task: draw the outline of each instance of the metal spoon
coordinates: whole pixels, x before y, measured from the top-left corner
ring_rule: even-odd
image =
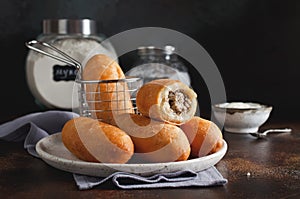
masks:
[[[284,129],[271,129],[267,130],[262,133],[257,132],[249,133],[249,134],[258,138],[264,138],[266,137],[268,133],[273,132],[279,133],[283,132],[281,133],[287,132],[291,132],[292,130],[293,129],[286,128]]]

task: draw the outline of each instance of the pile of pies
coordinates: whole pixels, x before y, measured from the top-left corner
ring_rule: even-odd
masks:
[[[197,105],[197,94],[189,87],[183,83],[177,80],[167,79],[157,79],[143,85],[138,91],[136,97],[136,106],[139,113],[134,113],[133,105],[130,98],[130,94],[125,92],[121,94],[114,91],[126,88],[126,82],[118,84],[107,85],[103,84],[93,84],[85,86],[86,91],[93,94],[86,96],[88,101],[94,102],[88,106],[93,109],[100,110],[93,113],[91,118],[81,116],[69,120],[64,126],[62,130],[62,141],[66,148],[79,159],[90,162],[115,163],[121,164],[130,162],[147,163],[155,163],[181,161],[193,158],[202,157],[216,152],[222,148],[223,142],[222,134],[218,126],[211,121],[195,116]],[[98,54],[90,58],[83,70],[82,76],[83,80],[113,80],[126,78],[119,64],[110,58],[103,54]]]

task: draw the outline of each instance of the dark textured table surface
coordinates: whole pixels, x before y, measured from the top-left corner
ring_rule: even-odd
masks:
[[[73,179],[72,174],[53,168],[41,160],[30,155],[23,148],[22,143],[16,143],[0,141],[0,198],[99,198],[207,198],[300,198],[300,123],[278,123],[266,124],[261,128],[289,127],[293,129],[292,133],[276,134],[269,135],[267,139],[257,140],[249,135],[241,135],[224,132],[224,138],[228,144],[228,150],[225,156],[216,166],[223,176],[228,179],[228,183],[223,186],[204,188],[198,188],[154,189],[124,190],[116,189],[112,184],[108,183],[91,190],[81,191],[78,190]]]

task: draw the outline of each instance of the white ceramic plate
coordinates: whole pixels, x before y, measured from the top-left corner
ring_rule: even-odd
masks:
[[[172,172],[187,169],[197,172],[208,168],[214,165],[220,161],[226,153],[227,149],[227,143],[223,139],[223,145],[222,149],[215,153],[204,157],[192,159],[184,161],[161,163],[130,164],[122,164],[100,163],[95,163],[87,162],[80,160],[70,153],[65,147],[62,142],[61,137],[61,133],[57,133],[41,139],[36,146],[36,150],[39,155],[45,162],[54,167],[58,169],[74,173],[89,175],[94,176],[105,177],[117,171],[128,172],[137,174],[142,175],[149,175],[161,173]]]

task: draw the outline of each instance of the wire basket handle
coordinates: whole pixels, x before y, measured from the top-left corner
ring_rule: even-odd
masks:
[[[45,42],[34,40],[27,42],[24,44],[30,49],[52,58],[63,62],[74,67],[81,72],[82,67],[80,63],[76,60],[60,50],[53,46]],[[43,46],[48,48],[56,52],[62,56],[58,56],[45,51],[38,47],[36,46],[38,45]]]

